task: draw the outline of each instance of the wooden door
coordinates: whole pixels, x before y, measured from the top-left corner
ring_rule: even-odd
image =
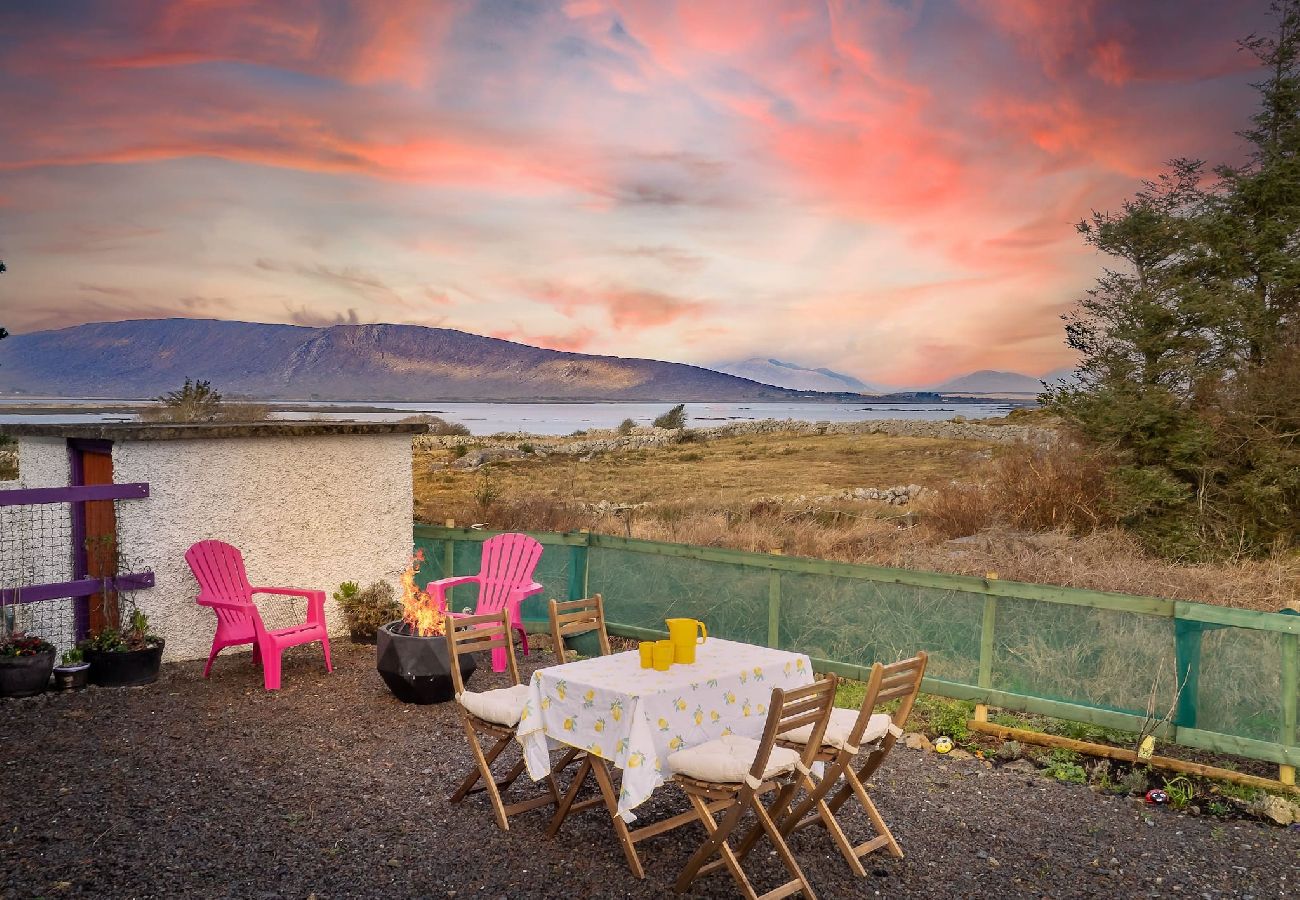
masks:
[[[118,574],[118,564],[115,508],[112,500],[89,501],[84,504],[84,547],[87,578],[112,578]],[[79,485],[113,484],[111,447],[80,446],[72,449],[80,465],[74,465],[74,476],[80,474]],[[119,627],[117,597],[114,591],[95,593],[89,597],[89,630],[92,634],[102,629]]]

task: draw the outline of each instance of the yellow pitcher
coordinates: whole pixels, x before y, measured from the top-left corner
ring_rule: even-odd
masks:
[[[675,618],[666,620],[674,650],[674,662],[681,664],[694,664],[697,643],[703,643],[707,638],[707,629],[703,622],[687,618]]]

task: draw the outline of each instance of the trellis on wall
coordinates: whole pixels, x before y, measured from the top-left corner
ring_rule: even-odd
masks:
[[[148,482],[2,490],[0,496],[0,628],[32,632],[65,649],[88,635],[93,620],[104,620],[104,609],[113,606],[118,592],[153,587],[153,572],[118,572],[115,535],[111,537],[112,552],[107,554],[102,534],[92,545],[86,529],[87,511],[150,496]]]

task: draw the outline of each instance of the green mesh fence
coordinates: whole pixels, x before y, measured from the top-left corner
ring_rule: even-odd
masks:
[[[533,534],[546,547],[536,576],[546,590],[523,605],[524,618],[543,628],[548,598],[573,599],[601,592],[611,632],[637,637],[664,630],[664,618],[683,616],[704,620],[712,636],[806,652],[822,669],[861,678],[875,661],[891,662],[924,650],[931,656],[924,688],[931,693],[1129,730],[1169,717],[1159,732],[1177,743],[1294,766],[1300,764],[1300,616],[1254,612],[1158,599],[637,540],[582,534]],[[477,572],[482,542],[493,533],[417,526],[414,544],[426,554],[421,580]],[[453,609],[474,606],[474,587],[461,587],[453,595]]]

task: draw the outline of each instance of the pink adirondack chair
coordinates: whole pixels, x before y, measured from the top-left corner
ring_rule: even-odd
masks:
[[[498,614],[503,607],[508,608],[511,628],[519,633],[524,654],[529,655],[528,639],[522,623],[520,606],[524,598],[543,591],[543,586],[532,579],[542,552],[542,544],[523,534],[507,533],[492,537],[483,543],[480,572],[476,575],[451,577],[428,583],[426,589],[445,612],[454,617],[465,614],[447,609],[446,589],[462,584],[477,583],[479,587],[477,607],[473,615]],[[492,650],[492,667],[496,673],[506,669],[506,649],[499,647]]]
[[[333,672],[324,612],[325,595],[323,591],[281,587],[257,587],[249,585],[241,552],[235,547],[220,541],[210,540],[194,544],[184,555],[201,589],[196,603],[212,608],[217,618],[217,627],[203,677],[208,678],[214,660],[221,649],[234,645],[253,644],[253,661],[263,667],[264,683],[267,690],[278,690],[281,685],[281,654],[285,648],[316,641],[321,642],[327,671]],[[265,594],[305,597],[307,601],[307,620],[302,624],[274,630],[267,630],[252,598],[254,594]]]

